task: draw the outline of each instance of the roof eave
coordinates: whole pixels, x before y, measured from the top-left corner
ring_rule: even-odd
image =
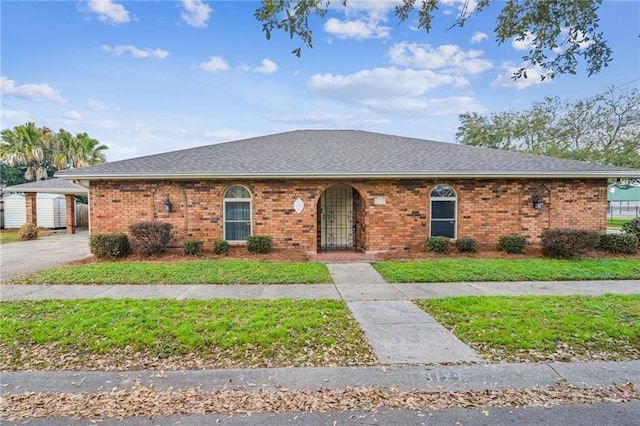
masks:
[[[352,173],[316,172],[288,172],[224,173],[196,173],[192,174],[150,173],[131,174],[123,173],[99,173],[64,175],[66,174],[55,175],[59,178],[69,180],[125,180],[129,179],[166,180],[222,179],[254,179],[295,178],[304,179],[331,178],[335,179],[364,178],[376,178],[380,179],[403,178],[474,178],[478,179],[499,178],[538,178],[542,179],[563,178],[595,178],[599,179],[616,178],[640,178],[640,171],[632,170],[630,171],[573,171],[531,172],[511,171],[477,172],[461,171],[433,172],[386,172],[364,173],[356,172]]]

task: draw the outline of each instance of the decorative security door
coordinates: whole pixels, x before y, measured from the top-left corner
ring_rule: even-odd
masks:
[[[336,185],[325,190],[320,199],[319,207],[320,219],[320,240],[321,250],[347,250],[357,248],[356,233],[356,226],[357,222],[355,213],[354,204],[359,198],[358,194],[352,187],[344,185]]]

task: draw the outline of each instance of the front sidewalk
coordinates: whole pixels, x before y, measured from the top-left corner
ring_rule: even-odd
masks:
[[[219,298],[242,299],[276,299],[280,298],[303,299],[326,299],[354,301],[387,300],[385,301],[423,299],[462,296],[516,295],[573,295],[640,294],[640,280],[618,280],[604,281],[553,281],[531,282],[470,282],[448,283],[410,283],[402,284],[356,283],[348,285],[338,284],[230,285],[0,285],[0,299],[4,301],[18,300],[65,299],[109,298],[123,298],[146,299],[154,298],[189,299],[215,299]]]

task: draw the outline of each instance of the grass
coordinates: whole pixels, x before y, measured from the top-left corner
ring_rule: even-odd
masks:
[[[11,242],[19,241],[20,239],[19,233],[17,229],[4,229],[0,231],[0,244],[13,243]],[[56,234],[52,230],[39,228],[38,231],[38,237],[46,236],[50,236]]]
[[[637,359],[640,354],[640,295],[605,295],[596,297],[582,296],[460,297],[417,301],[418,305],[488,359],[497,362],[506,360],[515,362],[530,361],[561,361],[602,359],[607,360],[620,360]]]
[[[332,279],[325,265],[318,263],[284,263],[253,261],[212,260],[172,263],[164,262],[104,262],[73,266],[52,268],[13,280],[13,284],[257,284],[266,283],[277,284],[300,283],[331,283]]]
[[[630,218],[625,218],[627,219],[608,219],[607,222],[607,226],[610,227],[614,227],[621,228],[623,225],[631,220]]]
[[[144,300],[120,299],[94,299],[90,300],[57,300],[0,302],[0,369],[32,369],[109,368],[120,369],[162,367],[168,362],[177,362],[179,367],[202,368],[322,365],[372,363],[374,359],[364,336],[344,303],[330,300],[217,300],[203,301],[199,300],[179,301],[166,299]]]
[[[405,262],[387,261],[374,264],[375,269],[389,282],[399,283],[416,282],[456,282],[479,281],[538,281],[561,280],[598,280],[621,279],[640,279],[640,261],[636,259],[583,259],[569,260],[547,259],[474,259],[457,258],[455,259],[440,259],[434,260]]]
[[[610,227],[615,227],[619,228],[623,226],[629,220],[623,219],[607,219],[607,226]]]

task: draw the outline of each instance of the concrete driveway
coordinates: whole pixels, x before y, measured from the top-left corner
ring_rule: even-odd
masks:
[[[31,273],[40,270],[58,266],[71,261],[82,259],[90,255],[88,231],[81,230],[74,234],[58,234],[53,236],[41,237],[33,241],[21,241],[0,245],[0,281],[4,282],[19,276]]]

